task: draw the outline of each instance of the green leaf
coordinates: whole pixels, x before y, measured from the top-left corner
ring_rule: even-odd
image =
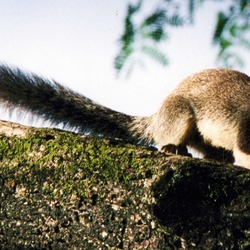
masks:
[[[232,36],[235,37],[237,36],[238,27],[234,24],[230,27],[229,31]]]
[[[234,44],[230,41],[226,39],[222,38],[220,40],[220,50],[218,56],[219,58],[224,56],[222,55],[225,54],[226,54],[227,49]]]
[[[143,29],[141,34],[142,38],[153,40],[153,41],[158,42],[165,40],[167,38],[167,34],[166,34],[164,29],[159,27],[154,29],[147,28]]]
[[[123,34],[120,39],[120,42],[122,45],[121,51],[119,53],[116,57],[114,61],[114,65],[115,69],[119,72],[124,66],[124,65],[128,58],[132,55],[134,51],[133,47],[135,40],[135,35],[137,31],[132,21],[132,18],[135,13],[139,11],[141,7],[142,1],[139,1],[138,4],[133,5],[129,3],[127,10],[127,15],[125,21],[125,29]]]
[[[165,39],[166,37],[165,30],[166,20],[166,14],[164,10],[158,11],[160,10],[158,10],[144,20],[140,28],[141,30],[141,34],[143,38],[151,39],[156,42],[160,42],[160,41]]]
[[[151,15],[145,19],[142,25],[142,27],[145,26],[150,26],[155,25],[153,26],[158,26],[162,27],[166,22],[166,11],[164,10],[158,10]]]
[[[241,12],[245,10],[248,5],[250,4],[249,0],[240,0],[240,10]]]
[[[169,17],[168,18],[168,23],[172,26],[176,26],[176,27],[180,26],[184,24],[184,21],[182,17],[177,13],[176,12],[173,16]]]
[[[114,65],[115,69],[119,72],[124,66],[127,60],[133,52],[133,50],[123,50],[125,51],[121,51],[116,57],[114,61]]]
[[[142,0],[139,0],[138,3],[133,5],[134,4],[129,4],[128,7],[128,15],[131,16],[140,10],[140,9],[142,5]]]
[[[189,3],[188,8],[189,12],[189,16],[191,23],[193,23],[193,19],[195,7],[195,0],[190,0]]]
[[[233,45],[233,43],[229,40],[225,39],[221,39],[220,41],[220,45],[223,50],[224,50]]]
[[[143,53],[147,54],[149,56],[153,59],[157,61],[159,63],[163,65],[167,65],[168,64],[168,60],[165,54],[161,52],[157,49],[154,47],[149,46],[145,45],[141,47],[141,49]]]
[[[217,23],[214,34],[213,39],[213,41],[214,43],[218,43],[220,40],[223,34],[223,32],[227,23],[229,19],[230,18],[223,13],[224,12],[219,12],[217,16]]]

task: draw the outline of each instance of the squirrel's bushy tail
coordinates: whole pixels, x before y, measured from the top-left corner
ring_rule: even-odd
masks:
[[[75,92],[61,85],[54,81],[49,80],[34,74],[24,72],[16,68],[12,68],[4,65],[0,65],[0,102],[10,109],[14,109],[17,108],[22,111],[27,111],[53,123],[54,125],[61,124],[67,127],[73,128],[80,132],[88,132],[92,134],[105,136],[115,138],[120,138],[132,142],[139,142],[141,139],[133,131],[131,127],[135,119],[135,117],[120,113],[100,105],[86,97]]]

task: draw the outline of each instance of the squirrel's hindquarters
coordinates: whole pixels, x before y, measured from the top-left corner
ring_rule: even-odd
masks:
[[[141,138],[145,138],[161,147],[171,144],[172,145],[180,146],[181,145],[186,146],[192,136],[195,125],[195,120],[192,109],[188,100],[181,96],[177,95],[170,95],[164,102],[162,106],[158,112],[153,115],[149,117],[142,117],[136,118],[132,124],[133,126],[133,130],[137,132]]]

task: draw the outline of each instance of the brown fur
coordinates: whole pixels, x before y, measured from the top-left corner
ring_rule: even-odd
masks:
[[[164,148],[168,145],[185,146],[190,146],[203,153],[205,158],[211,158],[228,162],[233,162],[235,157],[237,163],[247,168],[250,168],[250,77],[240,72],[226,69],[209,69],[201,72],[187,78],[167,97],[159,111],[151,117],[149,124],[146,129],[142,129],[142,137],[150,135],[157,144]],[[139,127],[138,122],[139,118],[136,119],[134,127]]]
[[[62,123],[66,126],[76,128],[80,131],[94,134],[120,138],[133,143],[154,143],[160,146],[166,152],[189,155],[186,147],[190,146],[203,153],[204,157],[233,163],[235,157],[236,163],[250,169],[250,77],[237,71],[225,69],[215,69],[205,70],[187,78],[166,98],[158,112],[148,117],[135,117],[111,110],[55,82],[45,79],[33,74],[29,74],[3,65],[0,68],[0,101],[10,109],[18,108],[24,111],[28,111],[49,120],[55,124]]]

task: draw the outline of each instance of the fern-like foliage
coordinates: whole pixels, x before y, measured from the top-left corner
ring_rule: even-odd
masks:
[[[169,34],[172,27],[176,28],[182,26],[191,25],[195,22],[194,18],[198,8],[202,6],[205,0],[159,0],[157,5],[148,15],[143,15],[143,7],[151,0],[139,0],[134,4],[129,4],[127,8],[127,14],[125,20],[124,31],[120,39],[120,50],[114,61],[114,66],[117,72],[125,71],[129,75],[136,66],[144,66],[144,58],[150,58],[164,66],[170,63],[166,54],[165,54],[163,45],[167,45],[166,41],[170,36]],[[217,17],[217,22],[212,40],[214,45],[218,46],[219,50],[217,59],[218,63],[226,67],[239,66],[243,65],[243,61],[239,54],[236,53],[236,48],[241,47],[246,49],[250,49],[250,20],[250,0],[231,0],[228,11],[219,11]],[[220,0],[223,1],[228,3],[228,0]],[[220,1],[214,0],[215,3]]]
[[[220,11],[217,16],[217,22],[215,30],[213,39],[213,43],[219,47],[219,50],[217,60],[221,65],[231,68],[237,66],[241,67],[244,63],[242,58],[237,52],[239,48],[250,49],[250,0],[234,0],[232,5],[230,6],[228,10],[224,12]]]
[[[125,21],[125,30],[120,40],[121,46],[121,50],[119,54],[115,59],[115,68],[119,71],[123,68],[125,63],[130,56],[134,51],[133,43],[135,42],[135,36],[137,31],[135,26],[132,20],[133,16],[139,11],[141,7],[142,2],[141,0],[135,5],[129,4],[127,10],[127,15]]]
[[[167,65],[168,61],[167,56],[161,50],[157,45],[164,41],[168,38],[167,31],[167,24],[178,26],[183,24],[182,18],[176,13],[169,13],[166,9],[168,8],[158,8],[152,11],[152,13],[146,16],[142,21],[136,22],[134,20],[137,14],[141,12],[143,8],[143,0],[139,0],[137,4],[129,4],[127,9],[127,13],[126,17],[125,22],[124,32],[120,39],[121,48],[119,53],[115,59],[114,64],[115,68],[118,73],[126,67],[127,75],[138,65],[143,66],[143,56],[149,57],[156,61],[162,65]]]

